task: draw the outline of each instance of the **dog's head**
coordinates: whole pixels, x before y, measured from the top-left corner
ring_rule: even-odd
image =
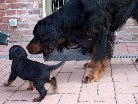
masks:
[[[9,50],[9,60],[11,60],[18,57],[23,57],[21,58],[26,57],[27,57],[27,54],[24,48],[18,45],[16,45],[12,46]]]
[[[40,40],[35,38],[35,36],[26,47],[29,53],[32,54],[41,54],[42,52],[42,48],[40,42]]]
[[[53,52],[56,47],[57,49],[59,35],[61,34],[60,30],[57,27],[51,20],[52,19],[46,18],[43,19],[39,21],[38,22],[35,26],[33,32],[34,37],[27,46],[28,47],[26,47],[29,53],[32,54],[38,54],[43,53],[43,56],[46,58],[48,58],[49,55],[51,55],[49,54]]]

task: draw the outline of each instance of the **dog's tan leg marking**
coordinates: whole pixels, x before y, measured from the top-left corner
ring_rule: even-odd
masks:
[[[94,67],[94,61],[93,58],[92,59],[90,63],[87,63],[84,65],[85,68],[93,68]],[[93,57],[93,56],[92,56]]]
[[[107,59],[103,59],[105,60],[102,60],[101,64],[102,64],[101,68],[103,72],[104,71],[108,70],[109,64],[109,60]]]
[[[49,80],[51,81],[53,77],[52,72],[51,70],[50,72],[50,76]]]
[[[57,87],[57,82],[55,77],[52,77],[51,81],[51,85],[52,85],[54,91],[56,92],[57,90],[56,91]]]
[[[91,70],[88,76],[86,76],[85,81],[85,83],[93,82],[93,81],[97,82],[99,79],[100,75],[102,71],[101,70],[101,61],[97,62],[94,64],[94,67],[92,71]]]
[[[29,81],[29,88],[28,86],[27,90],[33,90],[34,88],[33,82],[31,81]]]
[[[10,80],[12,81],[8,81],[3,84],[3,86],[7,87],[8,86],[12,84],[14,80]]]
[[[90,63],[86,63],[84,66],[84,67],[89,68],[93,68],[94,66],[94,57],[96,50],[96,44],[94,44],[92,48],[93,48],[92,51],[92,59]]]

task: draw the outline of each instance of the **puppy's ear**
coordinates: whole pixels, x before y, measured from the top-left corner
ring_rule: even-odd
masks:
[[[23,50],[23,55],[22,53],[23,57],[27,57],[28,55],[24,49]]]
[[[15,55],[16,54],[12,51],[9,51],[9,60],[10,60],[14,59]]]
[[[15,53],[17,57],[27,57],[28,56],[24,48],[20,46]]]

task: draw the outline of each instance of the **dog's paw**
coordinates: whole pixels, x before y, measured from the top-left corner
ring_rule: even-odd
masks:
[[[8,86],[10,85],[6,82],[2,84],[4,85],[3,86],[7,87]]]
[[[134,61],[137,63],[138,63],[138,58]]]
[[[88,68],[93,68],[93,65],[91,63],[87,63],[83,65],[85,66],[83,67]]]
[[[38,98],[34,98],[33,101],[34,102],[40,102],[41,101],[40,97],[36,97]]]
[[[97,78],[91,78],[88,76],[86,76],[84,82],[84,83],[88,83],[97,82],[100,80]]]

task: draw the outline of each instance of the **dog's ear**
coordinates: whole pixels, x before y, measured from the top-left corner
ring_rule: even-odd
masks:
[[[60,36],[61,36],[62,33],[58,27],[57,29],[57,27],[54,22],[53,24],[53,21],[52,21],[47,18],[48,20],[49,21],[45,21],[43,20],[38,22],[34,28],[33,33],[33,35],[37,38],[38,38],[42,41],[48,39],[56,39]]]
[[[57,41],[55,40],[46,40],[41,43],[42,45],[42,50],[43,56],[47,57],[48,58],[50,53],[52,53],[57,46]]]
[[[20,46],[21,47],[18,47],[17,51],[15,53],[17,57],[27,57],[28,56],[24,48]]]
[[[23,57],[27,57],[28,55],[24,49],[22,47],[23,51],[22,49],[22,55]]]
[[[9,60],[10,60],[14,59],[15,55],[14,51],[10,50],[12,49],[10,47],[9,54]]]
[[[9,51],[9,60],[11,60],[17,57],[27,57],[28,56],[26,52],[23,47],[22,47],[18,45],[15,45],[11,47]]]

